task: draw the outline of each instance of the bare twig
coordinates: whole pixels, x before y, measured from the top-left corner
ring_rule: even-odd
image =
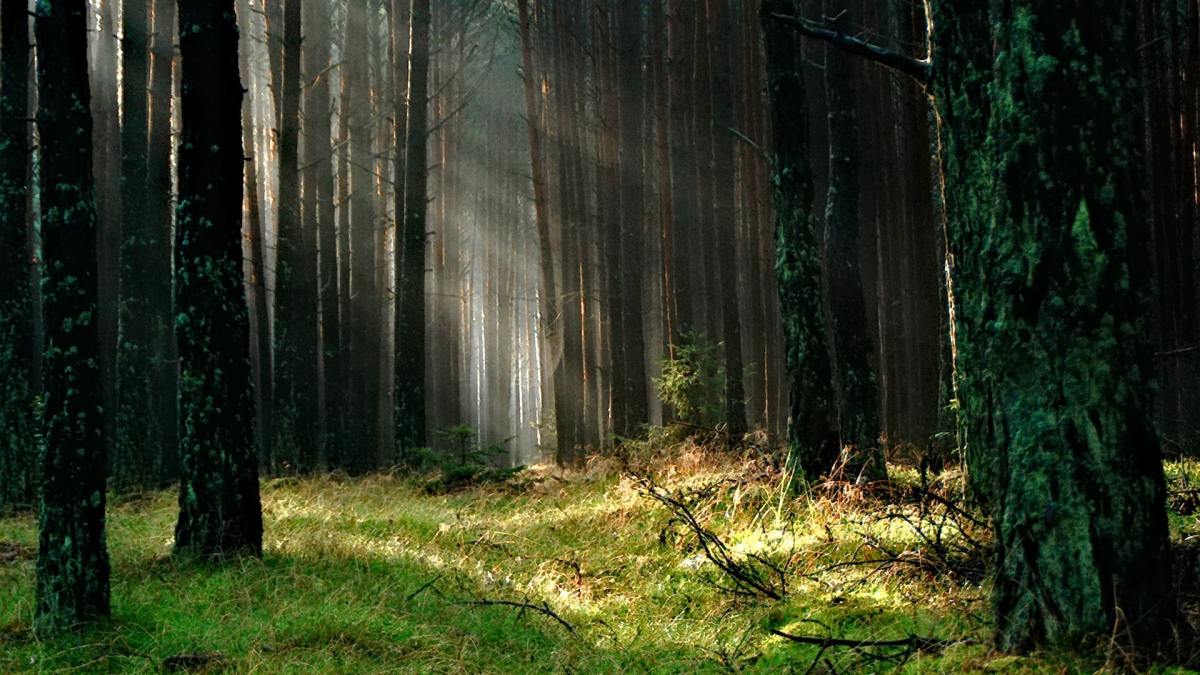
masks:
[[[464,604],[475,606],[503,606],[516,608],[522,611],[531,610],[553,619],[573,635],[576,635],[575,627],[551,609],[548,604],[544,602],[540,605],[527,602],[522,602],[503,600],[489,600],[485,599],[468,602]]]
[[[906,638],[893,640],[860,640],[825,637],[796,635],[775,629],[769,631],[775,635],[799,644],[818,646],[824,649],[835,647],[844,647],[856,649],[885,648],[901,648],[923,652],[939,652],[951,646],[974,643],[971,639],[951,640],[913,635]]]

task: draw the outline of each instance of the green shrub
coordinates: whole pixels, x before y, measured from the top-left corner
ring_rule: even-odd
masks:
[[[661,376],[653,380],[660,400],[674,410],[675,420],[699,427],[715,428],[723,419],[724,403],[725,370],[722,362],[720,346],[702,333],[690,330],[684,334],[680,343],[675,346],[674,355],[664,358]]]

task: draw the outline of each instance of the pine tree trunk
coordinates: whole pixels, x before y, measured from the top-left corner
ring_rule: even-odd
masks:
[[[1150,352],[1143,321],[1146,262],[1135,156],[1137,107],[1135,10],[1118,0],[1054,9],[1026,0],[992,3],[991,15],[969,2],[934,2],[936,80],[934,91],[941,121],[949,236],[955,268],[959,390],[971,483],[994,521],[997,533],[993,599],[997,647],[1018,652],[1038,646],[1066,647],[1113,635],[1144,645],[1166,637],[1172,612],[1164,479],[1149,407]]]
[[[350,386],[347,444],[347,467],[357,471],[364,471],[376,467],[378,458],[376,431],[378,376],[375,363],[377,355],[378,308],[376,304],[375,235],[373,133],[370,88],[369,46],[366,2],[349,2],[347,8],[343,75],[346,84],[343,103],[349,131],[349,233],[349,298],[350,320],[346,336],[349,342],[348,367]]]
[[[172,483],[179,477],[178,444],[178,351],[175,339],[172,276],[173,241],[172,124],[173,73],[177,16],[176,0],[154,0],[150,77],[150,118],[146,180],[146,227],[154,244],[149,251],[143,276],[150,313],[147,318],[157,350],[155,397],[158,431],[161,435],[158,479],[161,486]]]
[[[716,30],[713,43],[714,81],[713,99],[714,105],[713,128],[715,174],[722,184],[715,192],[715,218],[718,258],[722,279],[719,295],[722,299],[722,327],[725,374],[725,424],[731,440],[738,441],[746,431],[746,417],[739,293],[740,277],[738,273],[739,225],[735,203],[735,194],[737,182],[733,130],[737,128],[729,39],[715,36],[732,36],[735,28],[730,0],[709,0],[709,17]]]
[[[42,251],[46,263],[43,280],[45,308],[43,447],[35,626],[39,632],[49,633],[109,615],[109,564],[105,541],[106,467],[99,363],[97,238],[97,218],[92,171],[92,124],[87,63],[86,8],[84,0],[54,0],[38,3],[36,18],[37,44],[56,46],[40,51],[38,61],[39,102],[37,119],[41,148]]]
[[[847,478],[854,480],[860,476],[885,477],[886,470],[880,445],[877,377],[870,362],[872,346],[860,260],[859,214],[858,114],[853,90],[858,85],[848,56],[827,45],[825,67],[825,87],[829,105],[830,174],[826,208],[824,248],[832,354],[841,446],[850,452],[846,466]]]
[[[670,0],[668,23],[669,103],[669,141],[671,184],[671,234],[667,248],[671,267],[672,297],[675,308],[673,327],[672,344],[678,344],[686,332],[697,328],[693,306],[695,301],[692,280],[692,263],[688,242],[694,239],[699,220],[695,195],[697,194],[695,159],[690,143],[693,131],[690,114],[692,109],[693,86],[691,81],[693,65],[692,51],[694,24],[694,0]]]
[[[648,421],[648,382],[645,354],[643,302],[642,298],[643,232],[645,225],[643,174],[643,154],[646,148],[644,131],[645,97],[643,88],[642,61],[644,28],[639,0],[624,0],[618,9],[617,28],[619,112],[620,232],[620,301],[617,311],[623,314],[620,338],[622,342],[623,367],[619,382],[623,385],[624,425],[614,430],[621,436],[636,435]]]
[[[329,384],[338,377],[332,371],[332,356],[339,342],[336,234],[336,211],[334,203],[334,192],[332,135],[331,46],[330,8],[321,3],[304,4],[303,69],[305,76],[304,130],[305,145],[303,189],[304,228],[309,245],[318,248],[317,267],[314,271],[320,312],[318,380],[315,384],[320,406],[318,413],[319,435],[317,466],[324,468],[329,466],[329,441],[333,417],[331,411],[336,392]]]
[[[318,452],[317,323],[317,252],[315,234],[303,226],[301,208],[299,152],[300,129],[302,22],[301,0],[284,0],[282,98],[279,126],[279,181],[275,288],[276,320],[274,328],[275,354],[274,413],[276,417],[274,446],[284,455],[279,458],[298,470],[310,470],[315,466]]]
[[[764,0],[762,12],[766,44],[768,91],[772,111],[775,184],[777,271],[784,330],[791,405],[789,428],[789,461],[810,480],[816,480],[829,471],[837,457],[840,445],[836,422],[836,393],[832,386],[832,372],[828,356],[821,286],[821,259],[814,202],[814,181],[811,163],[808,94],[803,75],[804,59],[799,38],[770,17],[770,13],[788,13],[793,7],[788,0]]]
[[[396,337],[396,408],[397,444],[402,449],[421,447],[427,443],[425,380],[425,288],[428,161],[427,156],[431,13],[430,0],[414,0],[412,7],[411,75],[408,96],[410,100],[406,143],[405,208],[402,241],[397,253],[403,257],[399,265]]]
[[[242,265],[242,218],[243,174],[241,111],[243,93],[238,65],[238,35],[233,0],[179,0],[182,65],[182,97],[183,135],[179,153],[179,199],[176,256],[178,321],[177,326],[182,371],[181,402],[182,417],[180,514],[175,533],[175,551],[206,556],[262,554],[262,518],[254,443],[254,402],[250,354],[250,331]]]
[[[0,172],[0,392],[0,486],[0,514],[12,507],[29,506],[35,502],[37,467],[35,448],[37,422],[34,417],[34,292],[32,280],[29,216],[28,210],[29,180],[27,169],[30,151],[30,129],[28,120],[30,44],[27,2],[23,0],[7,0],[0,5]]]
[[[162,312],[152,304],[163,296],[155,289],[170,277],[150,278],[148,274],[161,271],[157,257],[170,255],[170,249],[160,237],[162,226],[150,221],[147,196],[148,142],[149,13],[148,0],[123,0],[121,54],[122,121],[121,126],[121,193],[122,215],[120,341],[118,357],[118,414],[114,464],[122,480],[144,485],[156,483],[165,437],[161,425],[165,420],[145,411],[159,409],[160,379],[156,372],[165,365],[165,341],[157,322],[149,318]]]

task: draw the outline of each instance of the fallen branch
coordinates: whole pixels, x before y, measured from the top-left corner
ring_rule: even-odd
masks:
[[[685,499],[654,483],[650,478],[631,474],[643,495],[660,503],[673,513],[675,521],[685,526],[695,537],[706,559],[722,571],[733,586],[725,586],[713,583],[720,590],[747,598],[783,599],[788,593],[788,571],[785,567],[770,560],[764,556],[752,553],[738,555],[716,534],[705,527]],[[708,489],[714,489],[719,483]]]
[[[526,610],[532,610],[550,618],[554,620],[562,626],[573,635],[577,634],[574,626],[552,610],[547,603],[543,602],[540,606],[531,603],[502,600],[480,600],[472,601],[464,604],[475,606],[505,606],[520,609],[522,613]]]
[[[858,640],[827,637],[807,636],[795,635],[771,628],[770,633],[796,643],[821,647],[821,648],[844,647],[857,649],[876,648],[904,648],[924,652],[939,652],[951,646],[972,643],[972,640],[948,640],[937,638],[918,636],[910,636],[906,638],[893,640]]]

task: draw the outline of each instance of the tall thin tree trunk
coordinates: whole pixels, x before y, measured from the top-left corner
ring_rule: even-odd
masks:
[[[317,324],[317,249],[315,233],[307,230],[302,223],[299,161],[302,43],[301,0],[284,0],[282,102],[279,123],[279,179],[275,287],[276,322],[274,327],[275,353],[274,413],[276,417],[274,445],[293,469],[310,470],[316,465],[318,451]]]
[[[427,166],[431,15],[430,0],[414,0],[412,7],[411,73],[408,94],[409,99],[404,188],[406,192],[402,245],[398,250],[403,259],[399,265],[398,288],[396,378],[396,412],[397,442],[401,448],[420,447],[426,443],[425,356],[425,291],[427,196],[428,171]]]
[[[27,0],[7,0],[0,5],[0,392],[0,484],[0,513],[11,507],[33,505],[36,494],[37,461],[35,452],[37,421],[34,417],[34,290],[32,286],[32,250],[30,238],[28,161],[30,152],[30,128],[28,120],[30,45]]]
[[[159,350],[155,371],[157,378],[155,398],[159,432],[161,436],[159,482],[164,485],[173,482],[179,477],[178,444],[178,380],[177,349],[174,331],[174,311],[172,273],[173,244],[172,125],[173,73],[175,62],[175,38],[177,26],[176,0],[154,0],[150,77],[150,114],[146,179],[146,226],[155,244],[148,257],[143,282],[148,286],[147,299],[151,311],[146,320],[153,325],[152,331]]]
[[[43,284],[46,317],[43,368],[45,394],[36,589],[35,629],[47,634],[109,615],[109,564],[105,540],[106,482],[98,323],[97,217],[92,169],[92,124],[87,60],[86,7],[84,0],[49,0],[37,4],[36,35],[40,47],[37,63],[39,88],[38,125],[41,150],[42,248],[45,261]]]

